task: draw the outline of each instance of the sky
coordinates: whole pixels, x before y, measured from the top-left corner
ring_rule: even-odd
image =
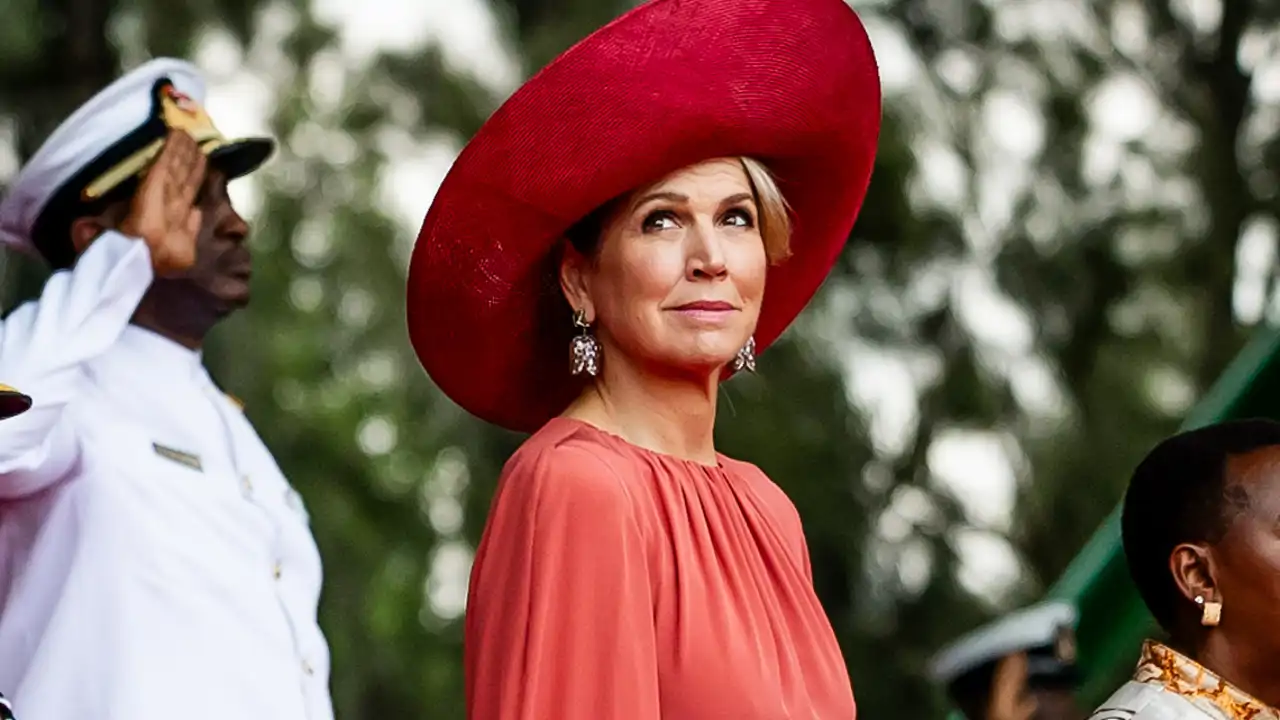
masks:
[[[1019,308],[997,291],[990,267],[995,231],[1008,218],[1010,189],[1025,180],[1044,137],[1042,121],[1026,97],[1012,91],[992,95],[984,109],[989,147],[978,197],[979,214],[969,238],[974,260],[950,274],[939,291],[954,294],[962,321],[979,342],[984,361],[1009,373],[1019,401],[1050,416],[1060,407],[1050,369],[1034,355],[1030,322]],[[447,62],[505,96],[516,87],[524,73],[500,39],[497,24],[482,0],[360,0],[312,0],[318,17],[340,28],[341,54],[319,63],[310,80],[320,96],[338,96],[344,67],[365,62],[380,48],[407,49],[428,41],[439,43]],[[998,433],[947,429],[930,448],[927,461],[936,480],[960,498],[975,528],[953,538],[962,557],[961,582],[994,602],[1019,578],[1018,558],[998,535],[1009,527],[1017,485],[1026,474],[1011,439]],[[893,452],[905,445],[916,420],[918,393],[936,371],[926,360],[895,355],[852,340],[843,347],[851,399],[869,413],[876,447]],[[211,75],[209,110],[227,135],[265,131],[271,84],[253,73],[275,66],[267,56],[240,58],[234,44],[214,37],[195,58]],[[1121,143],[1152,131],[1159,121],[1157,104],[1138,79],[1119,75],[1096,91],[1091,107],[1097,131],[1086,153],[1086,163],[1100,176],[1122,172]],[[459,149],[457,140],[447,138],[409,148],[388,171],[383,183],[384,198],[400,221],[414,230]],[[1266,312],[1266,270],[1274,262],[1276,227],[1251,225],[1242,244],[1236,311],[1244,320]],[[1007,4],[998,19],[1005,33],[1085,33],[1072,0],[1037,0]],[[968,173],[944,144],[925,138],[920,142],[920,192],[940,204],[963,201]],[[892,28],[867,16],[886,94],[909,92],[921,76],[919,62]],[[433,607],[445,616],[461,613],[470,556],[464,545],[443,546],[426,589]],[[890,547],[909,539],[912,525],[930,514],[929,502],[922,492],[902,492],[879,522],[881,536]],[[890,561],[908,587],[927,576],[930,561],[905,541]],[[1145,45],[1145,28],[1122,19],[1111,42],[1138,51]],[[973,68],[959,55],[947,62],[942,74],[953,84],[972,82]],[[1201,22],[1214,23],[1215,0],[1186,0],[1186,11]],[[237,204],[252,211],[255,201],[251,183],[235,187]],[[452,523],[447,493],[437,493],[442,509],[432,511],[432,522]],[[1267,84],[1280,96],[1279,70]]]

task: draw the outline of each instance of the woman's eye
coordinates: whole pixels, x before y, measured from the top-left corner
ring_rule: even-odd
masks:
[[[642,224],[642,228],[646,231],[661,231],[671,229],[677,227],[677,223],[673,214],[668,211],[657,211],[646,216]]]
[[[754,226],[754,220],[749,212],[743,209],[732,209],[725,213],[723,217],[723,222],[728,225],[747,228]]]

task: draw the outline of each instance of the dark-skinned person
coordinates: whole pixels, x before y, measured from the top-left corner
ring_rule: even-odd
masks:
[[[1126,492],[1121,523],[1124,550],[1131,576],[1146,605],[1166,635],[1145,642],[1134,676],[1091,716],[1092,720],[1280,720],[1280,553],[1280,422],[1251,419],[1225,422],[1181,433],[1159,443],[1137,466]]]
[[[1008,614],[959,638],[936,655],[930,669],[933,680],[945,688],[950,699],[968,720],[1081,720],[1086,716],[1076,702],[1074,694],[1078,683],[1074,631],[1077,615],[1074,605],[1060,601],[1047,601]]]
[[[249,225],[231,204],[227,183],[258,168],[274,152],[273,140],[224,138],[203,108],[205,84],[195,65],[157,58],[127,73],[84,104],[55,130],[13,181],[0,208],[0,241],[40,257],[54,270],[38,299],[17,308],[0,325],[0,376],[32,397],[32,407],[0,431],[0,687],[23,720],[330,720],[328,648],[316,619],[322,567],[303,504],[238,404],[213,382],[202,361],[205,334],[250,300]]]

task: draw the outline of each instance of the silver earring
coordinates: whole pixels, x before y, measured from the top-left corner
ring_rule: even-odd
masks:
[[[733,360],[731,367],[734,372],[746,371],[752,373],[756,373],[756,357],[755,353],[756,347],[754,336],[751,336],[743,347],[738,351]]]
[[[600,345],[596,338],[590,333],[590,324],[586,319],[586,314],[584,310],[580,309],[575,311],[573,321],[581,333],[572,339],[570,349],[570,367],[572,376],[585,374],[594,377],[599,373],[600,354]]]

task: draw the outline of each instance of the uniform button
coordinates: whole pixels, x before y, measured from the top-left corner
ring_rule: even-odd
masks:
[[[247,495],[252,493],[253,487],[250,477],[247,475],[243,475],[241,479],[242,487],[243,492]]]
[[[282,565],[280,562],[276,562],[273,568],[273,575],[275,579],[279,580],[282,575]]]
[[[302,663],[302,668],[305,674],[309,676],[314,675],[314,669],[308,661],[304,660]]]

